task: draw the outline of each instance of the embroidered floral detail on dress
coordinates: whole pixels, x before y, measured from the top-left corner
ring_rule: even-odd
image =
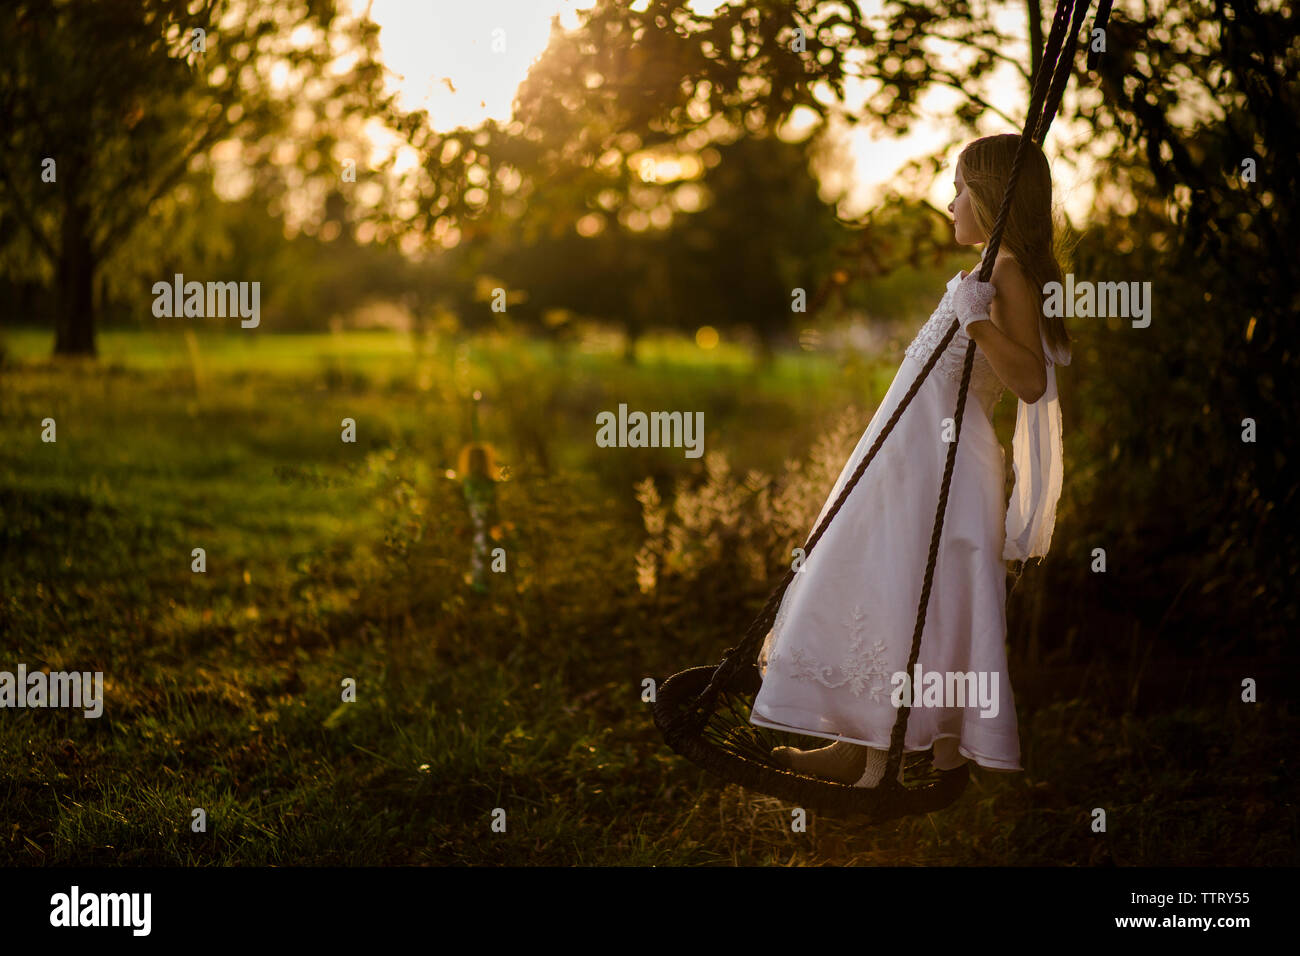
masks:
[[[948,289],[935,311],[906,349],[904,353],[924,365],[957,317],[951,306],[952,290]],[[986,406],[995,401],[1004,388],[986,357],[977,349],[972,370],[971,388]],[[960,385],[969,335],[959,327],[935,367],[954,382]]]
[[[852,610],[852,619],[842,622],[852,635],[843,661],[837,665],[825,663],[805,653],[802,648],[796,648],[790,659],[792,676],[796,678],[810,678],[831,689],[848,685],[859,698],[867,691],[873,701],[880,702],[889,698],[886,692],[892,672],[887,660],[885,643],[878,640],[868,647],[866,641],[866,614],[859,605]],[[831,674],[837,667],[843,676],[832,680]]]

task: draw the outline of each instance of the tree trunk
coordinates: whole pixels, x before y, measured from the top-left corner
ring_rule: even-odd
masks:
[[[1029,47],[1031,55],[1030,74],[1030,89],[1032,93],[1033,81],[1037,78],[1041,65],[1044,40],[1042,26],[1042,13],[1040,0],[1027,0],[1027,7],[1029,42]]]
[[[775,356],[775,346],[773,336],[767,329],[758,330],[755,355],[757,369],[761,371],[768,371],[773,367]]]
[[[70,199],[65,208],[62,226],[62,242],[57,272],[57,299],[55,355],[95,355],[93,286],[96,267],[90,234],[90,217],[87,208],[75,199]]]

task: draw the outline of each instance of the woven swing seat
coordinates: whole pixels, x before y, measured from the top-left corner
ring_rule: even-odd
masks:
[[[903,753],[910,706],[899,707],[891,738],[884,778],[876,788],[862,788],[803,774],[777,764],[770,755],[774,746],[793,742],[802,747],[826,745],[824,740],[779,732],[750,723],[749,716],[762,679],[756,664],[758,648],[771,628],[784,595],[795,575],[790,569],[735,647],[727,649],[720,664],[687,668],[666,680],[657,692],[652,715],[665,741],[674,751],[725,780],[808,809],[861,818],[873,823],[944,809],[958,799],[970,778],[967,764],[950,771],[934,770],[929,752]],[[1043,143],[1072,68],[1079,27],[1091,0],[1059,0],[1033,88],[1028,116],[977,279],[989,282],[1028,142]],[[974,338],[968,342],[955,415],[955,437],[948,450],[906,673],[912,673],[917,662],[976,347]],[[960,326],[955,319],[827,514],[803,548],[806,560]],[[1112,0],[1101,0],[1093,27],[1104,29]],[[895,778],[901,767],[903,783]]]
[[[966,765],[950,771],[934,771],[928,751],[905,754],[903,762],[904,784],[890,778],[874,788],[860,788],[798,773],[773,762],[770,754],[773,746],[785,745],[824,746],[825,740],[784,733],[751,724],[747,719],[762,679],[756,666],[741,667],[719,694],[718,701],[707,722],[696,731],[672,730],[676,721],[707,686],[717,666],[694,666],[671,677],[657,690],[653,717],[671,748],[695,764],[731,782],[786,801],[798,807],[844,816],[864,817],[868,823],[880,823],[907,815],[939,811],[954,802],[965,789],[969,775]]]

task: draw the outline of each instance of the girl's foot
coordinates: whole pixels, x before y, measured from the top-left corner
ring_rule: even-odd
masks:
[[[888,751],[872,748],[866,748],[868,752],[863,772],[860,778],[853,785],[857,787],[873,788],[879,785],[886,771],[888,756]],[[903,767],[901,760],[896,778],[901,785],[903,781]]]
[[[960,754],[958,738],[946,737],[934,741],[932,763],[935,770],[942,771],[953,770],[967,762],[967,758]]]
[[[867,753],[871,748],[840,741],[829,746],[812,750],[803,750],[787,747],[775,747],[771,755],[776,762],[795,771],[847,784],[853,784],[861,778],[867,762]]]

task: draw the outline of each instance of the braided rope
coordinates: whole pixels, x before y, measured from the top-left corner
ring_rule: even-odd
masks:
[[[1090,0],[1059,0],[1039,74],[1035,78],[1027,122],[1019,141],[1001,204],[980,269],[979,282],[989,282],[1032,131],[1039,129],[1044,136],[1055,114],[1073,59],[1074,43],[1068,43],[1068,55],[1062,56],[1066,19],[1072,2],[1074,6],[1073,24],[1075,33]],[[955,417],[955,434],[948,450],[910,653],[905,674],[912,675],[917,663],[939,547],[976,347],[976,341],[971,337],[967,346]],[[892,733],[884,781],[886,786],[897,786],[896,776],[901,762],[911,704],[901,705]],[[1043,112],[1046,97],[1051,112]],[[913,698],[921,689],[912,687]],[[952,332],[960,324],[955,319]]]
[[[694,703],[682,711],[682,718],[697,727],[707,720],[707,713],[721,688],[726,686],[734,675],[757,651],[760,643],[773,623],[783,597],[796,572],[792,567],[773,591],[757,617],[751,622],[739,644],[726,650],[712,680]],[[903,397],[829,512],[804,546],[805,558],[810,554],[879,450],[915,394],[957,331],[958,325],[954,324],[941,340]],[[696,718],[695,713],[701,709],[705,712]]]
[[[1066,36],[1064,48],[1054,69],[1052,81],[1047,99],[1047,105],[1041,115],[1033,136],[1034,142],[1042,144],[1055,115],[1072,70],[1078,39],[1079,28],[1087,11],[1088,3],[1080,3],[1076,1],[1076,6],[1074,10],[1069,31]]]
[[[1035,80],[1026,123],[1017,148],[1002,201],[980,269],[979,281],[986,282],[990,279],[1030,137],[1041,142],[1052,122],[1071,69],[1079,26],[1091,0],[1058,0],[1040,71]],[[670,724],[670,731],[696,734],[707,721],[720,692],[751,659],[771,625],[795,573],[792,567],[773,591],[737,646],[726,649],[707,686],[692,703],[677,712]],[[976,346],[971,338],[966,351],[955,416],[955,434],[947,455],[907,669],[909,675],[915,670],[938,553]],[[958,330],[961,323],[954,321],[922,368],[822,522],[804,545],[805,560],[811,553]],[[882,790],[900,789],[896,777],[903,758],[904,739],[911,706],[901,706],[893,729]],[[1064,43],[1067,18],[1073,28],[1068,44]]]
[[[1043,118],[1043,104],[1049,90],[1049,76],[1054,79],[1056,73],[1062,69],[1060,54],[1071,3],[1076,3],[1086,9],[1087,0],[1059,0],[1040,70],[1035,79],[1026,125],[1019,140],[1002,202],[980,268],[979,281],[986,282],[990,280],[1006,221],[1009,216],[1014,190],[1020,174],[1029,141],[1040,128],[1044,136],[1055,113],[1055,107],[1049,117]],[[1064,69],[1068,71],[1070,61],[1065,61]],[[1050,85],[1055,90],[1055,82]]]

